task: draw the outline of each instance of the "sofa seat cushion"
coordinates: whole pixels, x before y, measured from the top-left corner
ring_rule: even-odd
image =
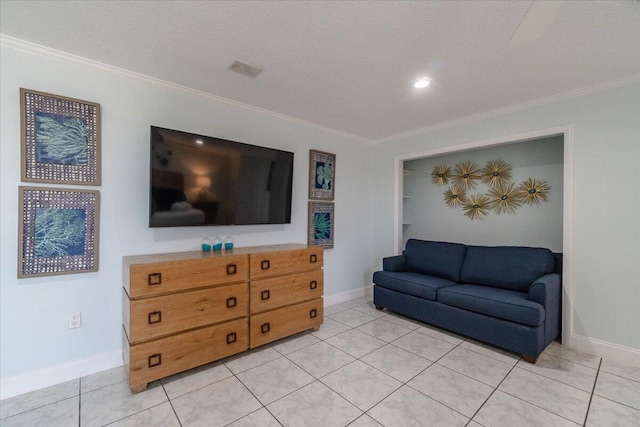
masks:
[[[442,242],[426,241],[414,239],[409,239],[406,244],[404,253],[406,261],[405,267],[406,271],[426,274],[429,275],[458,282],[460,278],[460,273],[466,253],[466,246],[461,244]]]
[[[378,286],[406,294],[430,300],[436,300],[436,294],[439,289],[452,286],[458,286],[455,282],[448,280],[422,274],[409,272],[395,272],[379,271],[374,273],[373,282]]]
[[[543,248],[515,247],[494,247],[468,246],[460,276],[459,282],[479,284],[527,292],[529,287],[537,278],[553,272],[555,261],[554,255],[550,250]]]
[[[437,300],[444,304],[515,322],[532,326],[537,326],[543,323],[545,316],[545,311],[543,306],[527,299],[527,293],[504,289],[468,284],[464,284],[453,287],[449,287],[438,290]]]

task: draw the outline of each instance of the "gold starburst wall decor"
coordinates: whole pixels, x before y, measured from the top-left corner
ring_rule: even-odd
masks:
[[[514,182],[500,182],[497,187],[489,190],[489,208],[494,209],[497,214],[505,213],[514,214],[517,207],[520,207],[520,202],[518,198]]]
[[[448,184],[449,180],[451,177],[451,168],[443,164],[435,167],[431,174],[432,179],[432,183],[440,186]]]
[[[489,203],[489,199],[487,196],[478,193],[468,197],[464,200],[462,205],[464,211],[464,215],[468,216],[471,220],[478,219],[482,220],[488,214],[487,209]]]
[[[457,164],[455,168],[453,180],[455,185],[462,190],[466,190],[475,188],[477,184],[476,181],[480,178],[478,166],[477,164],[470,161],[465,162]]]
[[[532,178],[528,178],[519,185],[516,191],[518,198],[524,203],[539,206],[540,201],[547,201],[547,194],[550,188],[545,181]]]
[[[486,165],[480,172],[482,181],[493,188],[497,188],[501,183],[505,183],[511,179],[511,175],[512,167],[508,163],[501,159],[490,161]]]
[[[460,189],[455,185],[448,188],[444,193],[444,198],[446,203],[449,207],[454,208],[462,206],[462,204],[466,197],[466,191]]]

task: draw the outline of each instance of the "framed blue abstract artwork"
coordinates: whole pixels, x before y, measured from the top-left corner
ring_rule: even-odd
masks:
[[[22,278],[98,271],[99,209],[99,190],[83,190],[40,187],[25,187],[19,186],[19,235],[18,278]]]
[[[334,203],[318,202],[309,202],[308,237],[308,245],[321,246],[326,249],[330,249],[334,247]]]
[[[310,150],[310,165],[309,188],[309,199],[316,200],[334,200],[335,188],[335,173],[336,155],[315,150]]]
[[[100,104],[50,94],[21,88],[20,93],[21,104],[22,168],[22,182],[46,182],[64,184],[100,185],[101,178],[100,155]]]

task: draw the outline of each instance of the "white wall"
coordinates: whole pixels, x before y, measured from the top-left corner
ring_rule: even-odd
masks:
[[[573,215],[573,240],[565,243],[573,251],[573,330],[570,341],[581,348],[610,353],[623,352],[640,362],[640,289],[638,285],[637,264],[640,253],[640,199],[636,197],[640,159],[640,79],[636,78],[623,84],[557,100],[471,120],[456,125],[418,132],[381,143],[374,148],[372,168],[372,185],[376,190],[372,220],[375,225],[377,243],[374,247],[372,264],[379,266],[381,258],[395,252],[394,229],[394,200],[395,159],[430,150],[438,150],[538,131],[543,129],[574,125],[574,164],[565,166],[574,168]]]
[[[563,136],[528,141],[405,161],[404,168],[412,171],[403,178],[403,194],[410,197],[403,202],[404,222],[409,224],[403,235],[403,243],[410,238],[456,242],[477,245],[505,245],[546,247],[555,252],[562,252],[563,190]],[[526,178],[544,179],[550,188],[546,201],[536,205],[522,204],[513,214],[503,213],[499,215],[491,209],[483,220],[470,220],[464,213],[462,207],[451,208],[445,202],[443,193],[451,184],[440,186],[433,183],[430,174],[437,165],[445,164],[453,170],[456,164],[471,160],[483,168],[487,162],[501,158],[512,167],[512,181],[516,186]],[[475,189],[467,191],[467,195],[481,193],[485,195],[490,187],[479,180]]]
[[[7,387],[35,372],[52,373],[49,368],[83,362],[86,370],[97,369],[92,360],[98,361],[106,353],[114,364],[121,347],[121,259],[123,255],[196,250],[204,235],[233,235],[237,247],[291,242],[306,243],[309,148],[337,153],[335,247],[325,252],[325,297],[334,302],[362,295],[369,280],[363,273],[369,267],[369,236],[368,197],[369,182],[361,177],[369,175],[369,144],[322,128],[269,114],[142,77],[79,60],[5,39],[1,51],[1,130],[0,161],[1,209],[0,370],[4,395],[9,393]],[[100,245],[100,271],[91,273],[17,280],[18,187],[20,183],[20,144],[19,87],[52,93],[100,103],[102,108],[102,167]],[[295,152],[292,218],[291,225],[148,229],[149,131],[150,124]],[[82,311],[82,328],[67,330],[68,314],[75,311]],[[71,366],[69,375],[78,374]]]
[[[237,246],[306,241],[308,152],[310,148],[337,153],[335,248],[325,253],[325,296],[331,303],[359,295],[381,264],[382,257],[394,253],[395,157],[574,124],[574,237],[568,244],[574,252],[573,341],[638,355],[640,348],[640,294],[635,267],[640,249],[639,198],[635,198],[640,160],[640,81],[575,97],[407,136],[374,146],[327,130],[169,85],[4,39],[0,52],[0,373],[3,397],[26,380],[41,379],[40,387],[54,371],[76,376],[81,365],[87,374],[95,371],[103,354],[116,364],[121,346],[121,259],[123,255],[194,250],[204,234],[233,235]],[[94,273],[17,280],[18,187],[20,182],[19,86],[97,102],[102,105],[102,158],[103,172],[100,245],[100,272]],[[202,228],[148,229],[147,222],[149,124],[295,151],[293,221],[291,225]],[[68,313],[82,310],[83,328],[67,330]]]

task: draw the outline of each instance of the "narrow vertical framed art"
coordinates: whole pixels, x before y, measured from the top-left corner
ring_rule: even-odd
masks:
[[[24,278],[98,271],[99,231],[99,219],[100,197],[99,191],[41,187],[27,187],[19,186],[19,195],[18,278]]]
[[[333,201],[335,194],[335,176],[336,156],[335,154],[314,150],[310,150],[309,200],[320,200]]]
[[[334,247],[334,215],[335,217],[334,203],[320,202],[309,202],[308,213],[309,211],[308,226],[308,245],[320,246],[326,249],[330,249]]]
[[[88,185],[97,186],[101,184],[101,133],[100,104],[21,88],[20,92],[21,112],[21,137],[22,141],[21,158],[21,177],[23,182]]]

